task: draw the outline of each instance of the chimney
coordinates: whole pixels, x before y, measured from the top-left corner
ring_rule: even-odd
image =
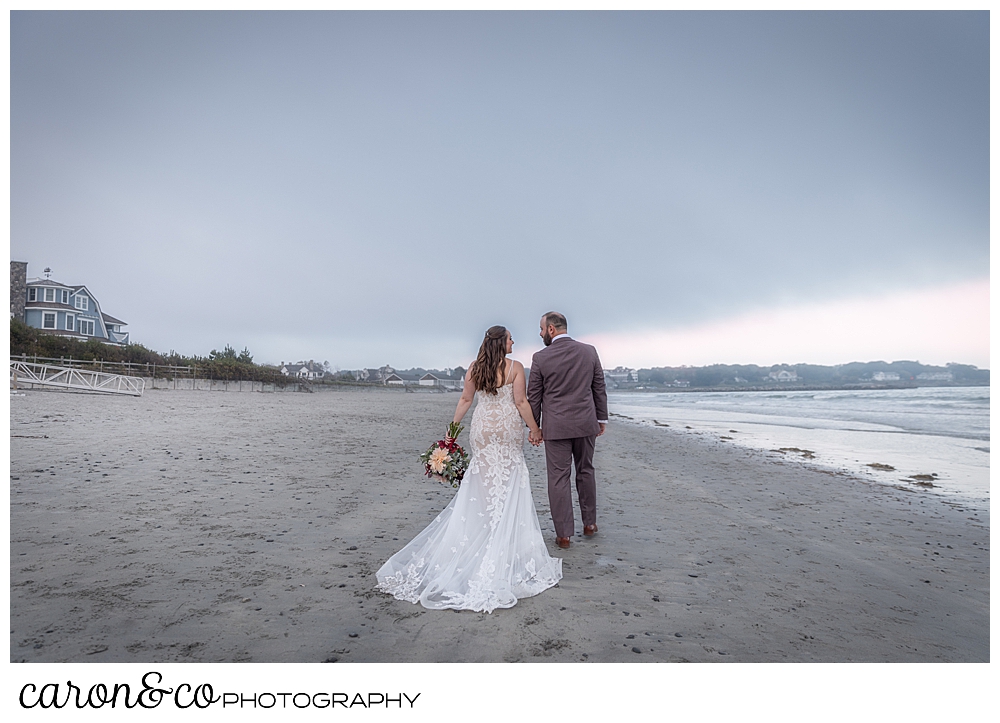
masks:
[[[25,320],[26,290],[26,278],[27,262],[10,261],[10,310],[11,318],[16,318],[24,323]]]

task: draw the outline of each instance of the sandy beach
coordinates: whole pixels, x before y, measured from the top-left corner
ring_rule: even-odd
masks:
[[[564,578],[558,587],[493,614],[429,611],[375,592],[374,571],[442,509],[454,491],[423,477],[416,456],[443,433],[459,395],[377,390],[308,393],[273,393],[149,390],[140,398],[32,391],[11,398],[11,662],[818,662],[980,662],[989,660],[989,511],[923,490],[879,485],[778,454],[747,450],[703,432],[643,425],[614,417],[596,451],[599,535],[575,538],[570,550],[556,549],[545,489],[544,451],[525,445],[535,502],[551,554],[563,558]]]

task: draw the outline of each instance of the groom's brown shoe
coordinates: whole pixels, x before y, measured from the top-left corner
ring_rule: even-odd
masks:
[[[592,536],[598,532],[598,528],[596,524],[591,525],[585,525],[582,533],[586,536]]]
[[[556,543],[559,548],[566,549],[570,548],[571,541],[569,537],[556,537]]]

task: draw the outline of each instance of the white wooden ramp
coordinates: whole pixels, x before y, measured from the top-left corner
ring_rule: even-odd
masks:
[[[15,359],[10,359],[10,372],[11,388],[17,388],[20,384],[100,393],[142,396],[144,389],[144,379],[96,371],[29,362]]]

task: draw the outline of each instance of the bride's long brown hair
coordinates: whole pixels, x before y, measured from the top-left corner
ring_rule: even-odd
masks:
[[[471,378],[475,389],[495,396],[500,385],[498,378],[500,370],[505,364],[507,340],[507,328],[497,325],[489,328],[486,333],[477,357],[472,366]]]

